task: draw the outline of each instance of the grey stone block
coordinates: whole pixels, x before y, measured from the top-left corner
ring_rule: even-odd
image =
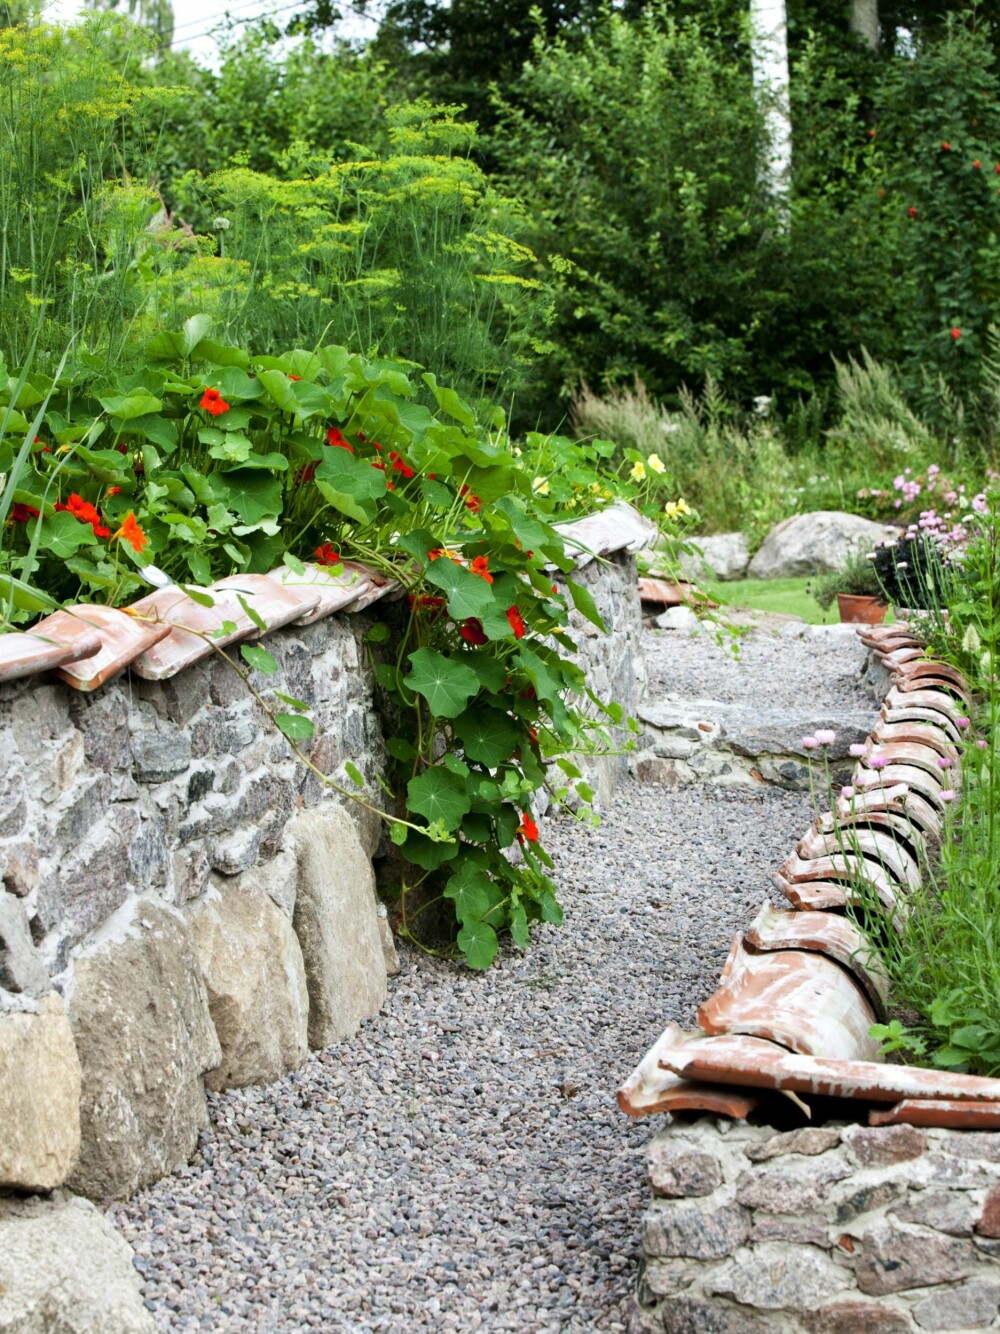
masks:
[[[717,1159],[708,1153],[670,1142],[663,1138],[656,1138],[649,1145],[647,1169],[649,1179],[654,1195],[666,1197],[697,1197],[709,1195],[723,1182],[723,1173]]]
[[[81,1068],[61,997],[51,992],[39,1001],[36,1014],[0,1014],[0,1169],[0,1188],[24,1191],[50,1191],[64,1182],[76,1162],[80,1147]],[[8,1328],[0,1315],[0,1330]],[[3,1258],[0,1252],[0,1279]]]
[[[131,745],[135,776],[140,782],[151,783],[165,782],[185,772],[190,766],[192,757],[190,737],[180,730],[169,732],[138,731],[131,736]]]
[[[66,1001],[83,1073],[80,1160],[68,1182],[73,1189],[95,1198],[124,1198],[188,1160],[208,1119],[201,1075],[218,1064],[221,1053],[189,928],[181,915],[149,899],[135,901],[108,923],[102,936],[76,958]]]
[[[319,1049],[355,1032],[362,1021],[378,1012],[387,994],[386,968],[378,922],[374,876],[349,814],[330,802],[301,815],[290,829],[299,870],[293,923],[302,948],[309,988],[309,1046]]]
[[[750,1212],[737,1204],[701,1207],[692,1203],[658,1202],[643,1216],[642,1230],[644,1251],[651,1257],[684,1257],[702,1260],[722,1259],[730,1255],[747,1240],[750,1234]]]
[[[859,1240],[856,1261],[856,1281],[861,1292],[875,1297],[913,1289],[954,1282],[967,1277],[976,1264],[975,1250],[969,1242],[948,1238],[939,1234],[931,1235],[905,1231],[882,1222]]]
[[[50,989],[49,974],[38,955],[31,936],[27,913],[20,899],[0,890],[0,985],[10,991],[39,996]]]
[[[767,1311],[784,1310],[809,1311],[850,1287],[850,1275],[819,1249],[809,1246],[791,1246],[785,1243],[762,1243],[729,1264],[720,1274],[711,1276],[704,1284],[707,1292],[728,1296],[745,1305]]]
[[[129,1246],[95,1206],[62,1190],[48,1199],[0,1199],[0,1330],[35,1334],[155,1334],[156,1325],[144,1305]]]
[[[918,1326],[931,1331],[970,1330],[992,1326],[1000,1308],[1000,1285],[997,1281],[975,1280],[945,1291],[937,1292],[927,1297],[914,1308],[913,1314]]]

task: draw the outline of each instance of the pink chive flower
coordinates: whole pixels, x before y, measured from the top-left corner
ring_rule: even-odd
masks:
[[[953,758],[943,756],[939,756],[936,761],[937,767],[943,770],[947,770],[952,768],[954,764]]]
[[[871,768],[878,770],[885,768],[890,763],[887,757],[875,755],[871,758],[869,762]]]
[[[854,797],[855,793],[854,787],[850,786],[844,786],[841,791],[841,795],[843,798],[850,799]]]
[[[955,719],[955,726],[961,730],[964,730],[970,726],[970,718],[963,716]]]
[[[817,737],[812,735],[801,738],[801,747],[806,750],[810,750],[816,748],[819,744]]]
[[[977,740],[976,744],[978,748],[984,750],[988,748],[988,743],[985,739],[981,738]]]
[[[818,745],[823,746],[833,745],[836,740],[836,731],[825,729],[823,730],[817,730],[815,734],[815,739]]]
[[[946,789],[941,792],[941,800],[945,802],[951,802],[955,800],[957,795],[955,791],[950,789]]]
[[[865,752],[865,745],[861,743],[852,743],[849,748],[849,752],[852,757],[859,758],[863,756]]]

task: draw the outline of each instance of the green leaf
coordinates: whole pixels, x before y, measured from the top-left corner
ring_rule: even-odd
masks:
[[[180,585],[184,592],[195,602],[199,605],[207,607],[214,607],[215,603],[214,597],[204,589],[188,585]]]
[[[386,749],[395,759],[402,763],[411,763],[417,754],[415,747],[408,741],[401,737],[394,737],[386,738]]]
[[[176,422],[153,413],[138,416],[129,421],[129,433],[136,433],[158,445],[168,453],[172,452],[177,446],[179,436]]]
[[[305,712],[311,709],[312,705],[280,691],[275,691],[276,697],[296,710]]]
[[[364,508],[344,492],[340,492],[321,479],[317,479],[315,484],[322,497],[332,506],[343,514],[361,524],[367,524],[372,520]]]
[[[449,614],[458,621],[470,617],[482,618],[495,604],[492,588],[486,580],[446,558],[441,557],[430,563],[425,573],[426,580],[444,591],[447,596]]]
[[[444,897],[454,900],[456,916],[463,923],[480,920],[489,910],[491,881],[486,872],[465,861],[450,877],[443,891]]]
[[[308,740],[313,736],[315,729],[313,721],[299,714],[283,714],[275,714],[274,720],[276,725],[287,738],[294,742]]]
[[[492,927],[483,922],[472,922],[464,925],[457,938],[458,945],[471,969],[484,970],[490,966],[498,950],[498,938]]]
[[[468,778],[470,771],[469,767],[459,755],[451,751],[446,751],[442,758],[442,762],[449,771],[463,778]]]
[[[404,680],[405,684],[426,699],[433,714],[438,717],[455,718],[465,707],[469,699],[479,691],[479,681],[475,672],[465,665],[429,648],[420,648],[409,655],[411,673]]]
[[[570,578],[565,581],[575,609],[602,632],[607,632],[607,627],[597,608],[592,596],[587,589]]]
[[[526,949],[530,941],[530,929],[524,908],[519,904],[511,910],[509,926],[510,934],[515,944],[522,949]]]
[[[129,394],[116,396],[106,396],[98,399],[110,416],[121,421],[128,421],[161,412],[163,402],[144,390]]]
[[[315,478],[324,482],[338,493],[349,496],[362,511],[367,521],[371,521],[376,515],[376,501],[386,494],[386,477],[383,471],[373,467],[366,461],[357,459],[345,449],[330,448],[326,450],[317,470]]]
[[[408,805],[410,809],[425,816],[429,822],[441,821],[445,829],[450,831],[459,828],[463,816],[471,809],[471,801],[462,778],[439,766],[435,766],[410,780],[407,786]]]
[[[212,317],[206,313],[202,312],[193,315],[184,322],[181,344],[183,355],[188,357],[207,335],[212,327]]]
[[[540,914],[544,921],[559,925],[563,920],[563,911],[551,890],[545,889],[539,897]]]
[[[470,406],[463,401],[454,389],[438,385],[436,378],[432,373],[425,373],[421,379],[430,387],[439,408],[443,411],[457,420],[468,429],[472,429],[475,425],[475,416]]]
[[[477,707],[465,711],[454,721],[454,729],[462,742],[465,753],[468,758],[489,768],[496,768],[509,758],[516,746],[519,738],[519,728],[505,713],[485,707]]]
[[[363,775],[359,769],[350,761],[346,761],[344,765],[345,771],[358,788],[364,788],[365,784],[365,780]]]
[[[255,524],[265,517],[280,515],[282,507],[282,489],[280,481],[263,472],[252,469],[239,469],[214,477],[215,492],[239,517],[244,524]]]
[[[58,603],[47,594],[18,578],[9,574],[0,574],[0,598],[12,604],[16,609],[29,612],[52,611],[58,609]]]
[[[59,512],[45,518],[42,523],[39,545],[58,559],[64,559],[73,555],[83,547],[96,547],[97,540],[90,525],[82,523],[70,513]]]
[[[242,609],[258,630],[265,634],[267,630],[266,623],[258,611],[248,602],[246,597],[241,593],[237,592],[237,598]]]
[[[243,645],[240,650],[241,655],[250,667],[266,675],[275,674],[278,670],[278,664],[271,654],[259,646]]]
[[[433,840],[410,829],[403,847],[403,856],[409,862],[425,870],[435,870],[443,864],[456,856],[459,850],[458,842],[449,843]]]
[[[366,642],[373,644],[382,644],[388,641],[390,633],[389,626],[384,622],[379,621],[373,624],[369,629],[366,635]]]

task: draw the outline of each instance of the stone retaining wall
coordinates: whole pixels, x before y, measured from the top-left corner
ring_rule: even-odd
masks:
[[[372,863],[383,827],[377,817],[335,797],[292,756],[284,739],[263,718],[237,675],[214,656],[161,683],[124,676],[89,695],[34,677],[0,687],[0,1035],[0,1190],[49,1191],[63,1184],[92,1197],[126,1196],[189,1159],[208,1117],[204,1089],[268,1082],[301,1065],[309,1049],[329,1046],[379,1010],[397,960],[385,914],[377,904]],[[382,773],[384,753],[362,640],[381,608],[273,632],[265,641],[280,670],[254,684],[309,702],[316,728],[311,757],[322,771],[336,774],[350,760],[373,781]],[[609,618],[609,637],[576,618],[581,664],[595,693],[635,708],[640,625],[634,558],[622,552],[577,573]],[[611,756],[594,764],[599,792],[608,798],[625,761]]]
[[[654,1197],[642,1227],[643,1272],[629,1334],[750,1334],[772,1330],[786,1334],[900,1334],[904,1331],[987,1330],[1000,1324],[1000,1135],[968,1131],[832,1124],[779,1133],[767,1127],[702,1120],[687,1125],[678,1121],[657,1134],[649,1146],[648,1175]]]

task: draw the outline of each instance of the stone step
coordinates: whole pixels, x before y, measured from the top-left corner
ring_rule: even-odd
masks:
[[[638,715],[645,728],[631,766],[639,781],[677,787],[696,782],[725,783],[764,782],[795,790],[809,790],[809,754],[801,740],[818,729],[835,731],[837,741],[825,749],[833,782],[847,782],[852,765],[849,746],[866,742],[875,713],[862,710],[824,712],[731,703],[702,698],[690,699],[669,696],[640,704]]]

